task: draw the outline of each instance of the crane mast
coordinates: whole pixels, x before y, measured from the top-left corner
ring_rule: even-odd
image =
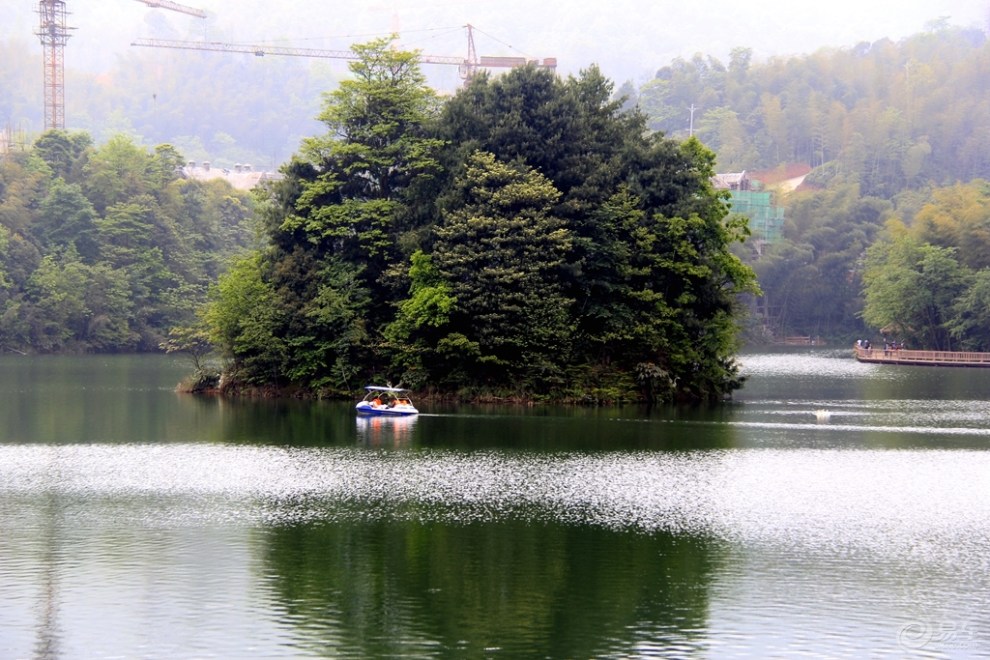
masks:
[[[38,34],[44,50],[43,62],[44,76],[45,130],[56,129],[64,129],[64,47],[70,35],[66,22],[67,11],[64,0],[40,0],[38,11],[40,20]]]
[[[39,0],[38,12],[39,16],[39,28],[37,34],[43,47],[45,121],[44,130],[65,129],[64,90],[64,48],[73,28],[66,25],[67,12],[65,0]],[[202,18],[207,17],[204,11],[167,0],[138,0],[148,6],[170,10]]]

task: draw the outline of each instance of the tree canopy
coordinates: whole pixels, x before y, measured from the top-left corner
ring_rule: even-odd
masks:
[[[376,378],[463,396],[586,396],[593,399],[648,398],[716,399],[739,385],[734,363],[738,294],[757,291],[753,273],[729,249],[747,236],[744,222],[726,218],[725,198],[711,188],[714,156],[696,141],[678,142],[647,132],[644,116],[612,99],[612,85],[594,68],[566,81],[536,67],[524,67],[497,78],[480,75],[443,104],[425,86],[415,54],[395,50],[387,40],[357,46],[352,78],[324,98],[325,135],[308,138],[260,205],[269,244],[222,279],[208,317],[224,353],[231,359],[234,382],[286,382],[318,392],[347,391]],[[254,329],[222,323],[243,299],[253,296],[270,308]],[[267,338],[243,343],[244,336]]]
[[[898,220],[891,221],[883,235],[866,253],[864,280],[865,305],[863,312],[864,319],[896,341],[904,341],[915,347],[936,350],[990,350],[990,269],[985,250],[990,239],[990,184],[978,179],[968,184],[938,190],[918,212],[909,226]]]
[[[97,147],[88,134],[49,130],[38,138],[29,152],[8,154],[0,164],[0,350],[24,352],[113,352],[157,349],[172,326],[193,322],[197,306],[206,300],[206,291],[224,269],[228,258],[253,244],[253,205],[249,195],[232,190],[225,182],[205,183],[181,179],[177,166],[183,159],[171,145],[159,145],[152,153],[120,135]]]

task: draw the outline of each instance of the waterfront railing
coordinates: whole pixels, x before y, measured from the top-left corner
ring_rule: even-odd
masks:
[[[864,348],[860,346],[854,346],[854,354],[857,360],[864,362],[891,364],[926,365],[937,366],[961,366],[990,367],[990,353],[899,349],[878,347]]]

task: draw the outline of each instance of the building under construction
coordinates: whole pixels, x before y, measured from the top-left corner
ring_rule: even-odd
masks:
[[[745,216],[749,218],[749,226],[755,240],[756,249],[761,252],[764,245],[776,243],[782,238],[785,215],[783,208],[775,205],[774,193],[763,189],[760,181],[748,177],[747,172],[717,174],[713,179],[713,184],[717,189],[728,190],[730,194],[731,211]]]

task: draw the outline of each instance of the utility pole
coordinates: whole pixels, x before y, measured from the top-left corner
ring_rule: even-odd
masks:
[[[689,137],[693,137],[693,119],[696,108],[693,102],[689,109],[690,113],[689,133]]]

